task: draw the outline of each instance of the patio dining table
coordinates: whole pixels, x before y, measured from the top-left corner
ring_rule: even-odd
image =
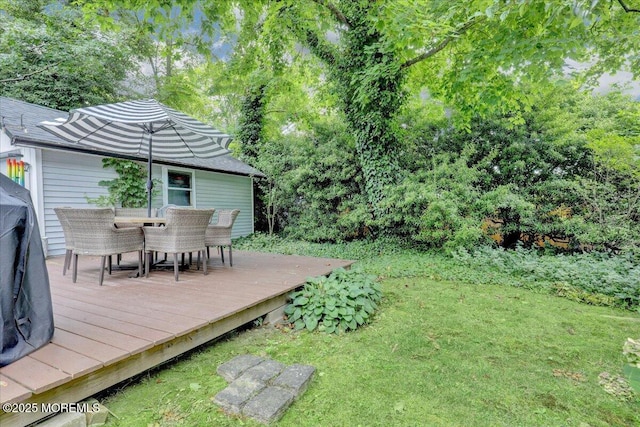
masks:
[[[166,223],[166,218],[160,217],[138,217],[120,216],[116,216],[114,222],[116,224],[124,224],[132,226],[157,225],[162,225]]]
[[[122,216],[114,216],[114,223],[119,227],[140,227],[148,225],[158,226],[166,224],[166,219],[162,217],[144,217]],[[122,265],[118,263],[118,265],[111,267],[118,270],[134,270],[138,268],[133,265]],[[128,277],[139,277],[138,271],[134,271]],[[162,263],[154,263],[154,268],[158,268],[162,267]],[[147,261],[145,256],[143,262]]]

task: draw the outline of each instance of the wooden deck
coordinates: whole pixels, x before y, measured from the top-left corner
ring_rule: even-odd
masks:
[[[180,273],[180,281],[175,283],[172,270],[152,272],[149,278],[129,278],[130,271],[114,271],[111,276],[105,275],[103,287],[98,285],[99,258],[80,257],[77,283],[72,283],[70,271],[62,277],[63,256],[47,259],[53,304],[55,332],[51,343],[7,366],[0,368],[0,399],[2,403],[13,402],[29,403],[37,412],[7,413],[0,411],[0,426],[25,426],[47,415],[41,411],[48,404],[75,403],[220,336],[284,305],[289,292],[303,284],[307,277],[327,274],[339,267],[348,267],[352,262],[343,260],[234,251],[233,268],[223,264],[213,250],[207,275],[194,269]]]

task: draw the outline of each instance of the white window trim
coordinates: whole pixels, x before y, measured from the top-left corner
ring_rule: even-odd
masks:
[[[162,194],[163,200],[163,205],[168,205],[168,193],[169,189],[168,182],[168,171],[174,171],[192,175],[191,176],[191,195],[192,207],[196,208],[196,202],[197,198],[196,195],[196,191],[195,170],[187,168],[162,166],[162,182],[163,190]]]

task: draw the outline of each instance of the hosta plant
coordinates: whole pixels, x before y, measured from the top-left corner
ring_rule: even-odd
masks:
[[[302,289],[291,293],[291,302],[285,309],[288,321],[297,330],[306,329],[310,331],[318,330],[329,333],[345,332],[356,329],[369,321],[377,308],[382,296],[381,288],[375,277],[356,270],[346,270],[341,268],[334,271],[328,276],[321,276],[313,278],[308,278]]]

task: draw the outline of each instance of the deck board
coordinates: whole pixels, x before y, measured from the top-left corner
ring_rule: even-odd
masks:
[[[164,332],[172,336],[183,330],[181,327],[174,322],[165,321],[164,319],[155,319],[141,313],[130,313],[123,311],[86,302],[78,301],[54,296],[53,300],[56,307],[63,308],[63,307],[75,309],[79,311],[90,313],[113,319],[118,319],[128,323],[142,326]]]
[[[127,357],[129,353],[122,349],[113,347],[109,345],[78,335],[57,327],[51,342],[52,343],[81,354],[98,361],[97,365],[103,365],[114,363]]]
[[[62,305],[57,305],[57,314],[64,317],[101,328],[128,335],[145,340],[150,341],[154,344],[164,342],[171,338],[172,334],[163,332],[156,329],[147,327],[134,323],[126,322],[121,320],[103,316],[97,314],[69,308]]]
[[[67,349],[58,345],[52,343],[41,348],[30,354],[30,357],[47,364],[68,374],[74,378],[87,374],[100,368],[101,364],[96,360],[76,352]]]
[[[172,270],[151,271],[150,277],[132,278],[129,271],[114,270],[112,275],[105,275],[103,286],[98,286],[99,258],[80,257],[77,282],[72,282],[70,273],[62,275],[63,256],[47,259],[52,298],[55,330],[51,343],[7,366],[0,368],[0,402],[67,403],[79,401],[216,338],[285,304],[288,293],[303,284],[307,277],[329,274],[334,268],[350,266],[351,261],[343,260],[234,251],[234,267],[221,263],[220,258],[212,254],[206,275],[194,267],[180,273],[179,282],[175,282]],[[0,425],[26,426],[45,414],[16,414],[0,412]],[[123,263],[136,262],[135,255],[124,258]]]
[[[30,356],[26,356],[3,368],[2,374],[21,384],[29,389],[34,393],[41,393],[65,382],[71,378],[70,375],[63,372],[47,364],[35,359]]]
[[[19,402],[31,397],[32,393],[30,390],[2,374],[0,374],[0,394],[3,403],[15,402]]]
[[[57,329],[62,329],[75,334],[127,351],[129,353],[139,350],[145,350],[149,348],[153,345],[153,341],[140,339],[127,334],[116,332],[112,330],[68,318],[54,313],[54,321]]]

